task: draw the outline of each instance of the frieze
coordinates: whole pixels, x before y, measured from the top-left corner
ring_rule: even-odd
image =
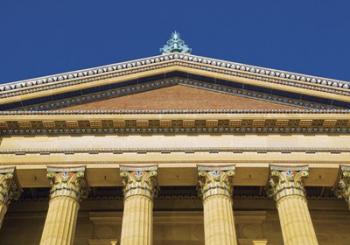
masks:
[[[11,119],[0,118],[0,134],[17,134],[31,135],[40,134],[92,134],[107,133],[130,134],[175,133],[181,134],[202,133],[292,133],[303,133],[307,134],[320,133],[350,133],[350,118],[346,116],[349,112],[348,110],[338,111],[330,110],[320,111],[316,111],[310,112],[299,112],[291,111],[290,117],[278,117],[280,110],[276,115],[272,114],[270,118],[266,117],[262,118],[258,116],[254,119],[251,115],[248,119],[243,112],[241,118],[236,114],[226,115],[223,120],[219,112],[216,117],[205,118],[211,114],[199,114],[191,119],[187,119],[186,115],[188,111],[183,113],[183,117],[179,114],[170,114],[160,120],[156,113],[154,118],[150,117],[145,118],[131,115],[129,113],[127,117],[112,114],[107,111],[101,111],[99,115],[115,115],[107,118],[93,118],[79,117],[80,113],[73,113],[74,116],[69,119],[63,117],[58,119],[51,119],[49,115],[70,115],[70,112],[36,112],[32,113],[26,112],[0,112],[0,115],[11,115]],[[43,115],[34,119],[26,119],[22,117],[16,120],[13,116],[18,116],[21,115]],[[333,112],[332,117],[322,115],[326,111]],[[313,114],[312,117],[307,117],[308,114]],[[261,114],[261,111],[255,114]],[[299,115],[294,118],[293,115]],[[305,117],[301,117],[304,113]]]

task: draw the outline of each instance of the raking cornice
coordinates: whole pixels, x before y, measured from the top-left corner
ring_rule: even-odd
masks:
[[[199,75],[268,88],[281,90],[343,101],[350,102],[350,83],[346,81],[342,81],[300,74],[265,68],[209,58],[197,56],[189,54],[175,53],[171,53],[142,59],[108,65],[99,67],[32,79],[3,84],[0,88],[0,104],[4,104],[31,98],[40,97],[46,95],[61,93],[68,91],[114,83],[123,82],[128,80],[153,75],[157,75],[177,71]]]

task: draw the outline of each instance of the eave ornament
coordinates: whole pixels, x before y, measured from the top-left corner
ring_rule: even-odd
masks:
[[[188,47],[185,43],[181,38],[179,33],[175,31],[171,35],[171,37],[163,47],[163,48],[159,49],[162,54],[167,54],[176,52],[183,53],[191,53],[192,49]]]

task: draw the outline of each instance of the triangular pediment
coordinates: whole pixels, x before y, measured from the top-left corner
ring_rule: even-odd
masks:
[[[176,54],[162,54],[164,55],[73,72],[60,74],[41,78],[5,84],[0,87],[0,110],[53,110],[58,109],[81,110],[166,109],[289,109],[295,108],[310,109],[338,109],[350,107],[350,91],[348,82],[321,78],[229,62],[186,54]],[[181,81],[174,81],[174,77],[181,78]]]
[[[329,109],[334,107],[320,103],[308,101],[301,98],[295,98],[269,91],[259,91],[252,88],[247,89],[243,86],[233,87],[218,81],[193,79],[176,76],[162,79],[152,79],[144,81],[138,80],[131,82],[125,83],[124,86],[108,87],[99,91],[93,89],[81,91],[76,95],[68,93],[63,98],[52,96],[38,103],[18,108],[20,110],[28,110],[32,111],[41,110],[88,110],[86,111],[97,110],[227,110],[257,110],[261,109],[266,110],[312,109]]]

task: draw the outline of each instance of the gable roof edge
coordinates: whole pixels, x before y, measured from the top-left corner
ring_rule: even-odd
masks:
[[[247,78],[251,77],[252,80],[259,80],[259,86],[264,87],[276,88],[278,83],[286,85],[289,87],[301,87],[313,89],[325,92],[332,97],[331,93],[347,95],[343,99],[350,95],[350,83],[346,81],[335,80],[289,72],[232,62],[187,54],[175,53],[170,54],[166,54],[135,60],[87,69],[71,72],[64,73],[27,80],[4,84],[0,88],[0,99],[13,97],[24,94],[35,93],[40,90],[49,90],[54,86],[68,87],[88,81],[100,80],[99,76],[108,77],[119,77],[125,74],[140,74],[145,70],[153,70],[161,67],[172,66],[181,70],[186,65],[187,72],[192,66],[203,73],[223,73],[228,76],[232,77]],[[274,81],[273,86],[267,86],[268,83]]]

